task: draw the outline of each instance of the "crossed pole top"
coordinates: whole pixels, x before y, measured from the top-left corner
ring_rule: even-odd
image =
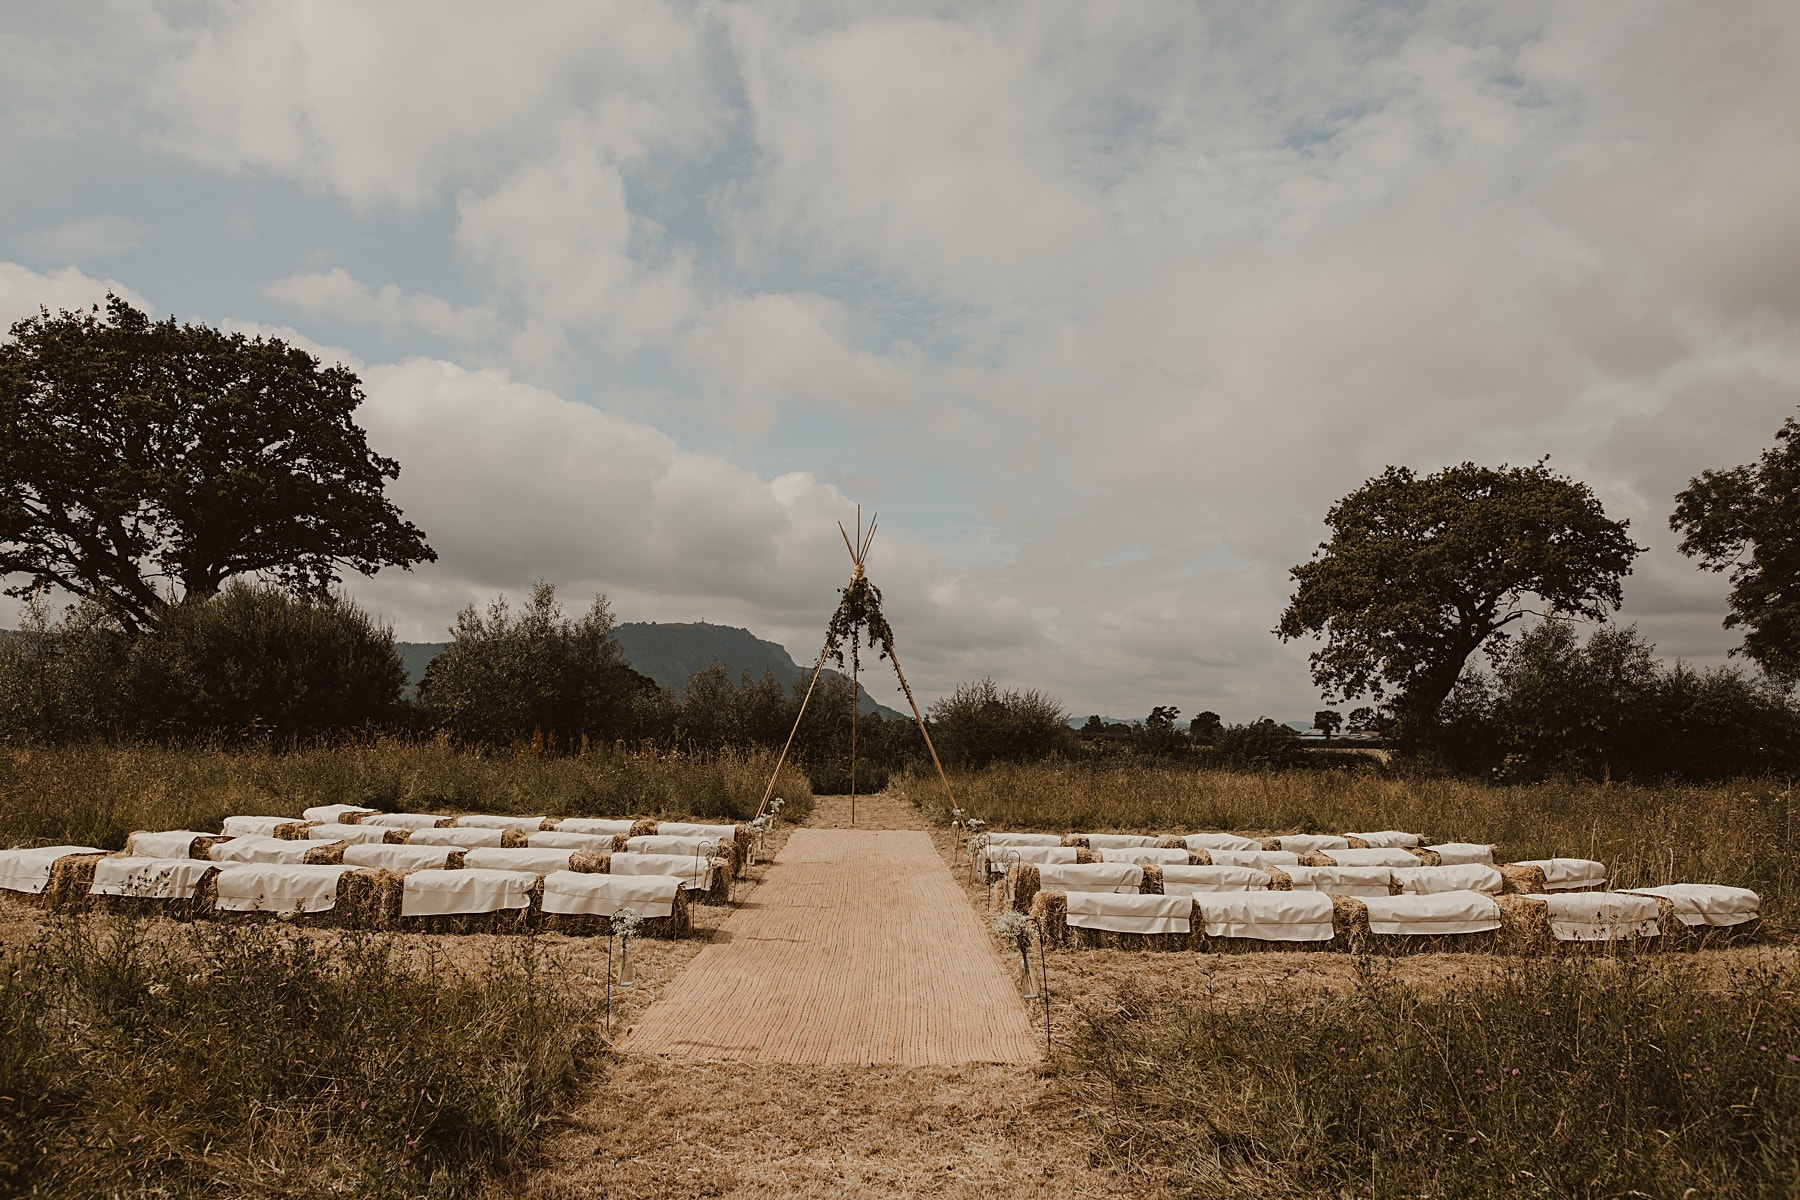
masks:
[[[872,514],[866,536],[863,530],[861,508],[860,503],[857,507],[857,524],[858,532],[854,544],[841,520],[837,524],[853,564],[852,580],[863,578],[865,571],[864,563],[875,532],[879,514]]]

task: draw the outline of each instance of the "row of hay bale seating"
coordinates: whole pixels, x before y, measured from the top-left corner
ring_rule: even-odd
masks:
[[[985,832],[970,840],[974,861],[1006,903],[1034,918],[1052,943],[1069,947],[1223,951],[1310,948],[1389,952],[1462,949],[1541,954],[1562,945],[1587,946],[1642,942],[1684,948],[1753,936],[1760,926],[1758,895],[1747,889],[1710,884],[1680,884],[1609,891],[1603,863],[1570,857],[1502,863],[1496,845],[1452,842],[1428,844],[1416,834],[1389,831],[1338,835],[1298,834],[1259,838],[1219,832],[1175,836]]]
[[[31,895],[56,912],[146,910],[179,919],[273,913],[297,920],[350,927],[448,933],[549,931],[586,935],[609,933],[614,915],[627,909],[641,919],[639,934],[676,938],[691,929],[691,902],[724,904],[752,846],[752,832],[741,825],[487,814],[447,816],[387,813],[346,804],[308,808],[300,819],[276,816],[227,816],[218,832],[186,830],[133,832],[118,853],[84,845],[0,850],[0,890]]]

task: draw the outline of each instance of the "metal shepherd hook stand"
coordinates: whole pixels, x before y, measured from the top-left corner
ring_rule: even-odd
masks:
[[[832,657],[842,668],[847,647],[852,686],[851,758],[850,762],[852,821],[855,825],[856,707],[861,644],[880,649],[880,656],[891,662],[944,788],[951,810],[957,809],[956,799],[914,696],[895,653],[893,631],[881,610],[881,591],[866,578],[865,563],[878,524],[873,517],[865,534],[859,504],[857,508],[857,535],[854,542],[840,521],[838,526],[852,562],[851,580],[840,592],[840,603],[829,623],[826,637],[791,732],[778,758],[757,813],[759,817],[767,807],[827,658]]]

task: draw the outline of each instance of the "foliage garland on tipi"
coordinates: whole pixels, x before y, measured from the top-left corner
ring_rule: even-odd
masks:
[[[894,633],[881,608],[881,590],[867,578],[865,563],[876,529],[878,513],[863,532],[860,504],[857,509],[857,535],[854,542],[840,521],[838,526],[853,564],[850,582],[839,590],[840,602],[828,624],[824,643],[792,730],[781,752],[758,811],[759,818],[768,805],[827,658],[835,659],[840,668],[845,665],[845,651],[850,655],[852,712],[850,758],[852,819],[855,823],[855,784],[857,707],[860,697],[858,682],[861,646],[879,650],[879,658],[891,662],[953,809],[956,801],[922,715],[894,651]]]

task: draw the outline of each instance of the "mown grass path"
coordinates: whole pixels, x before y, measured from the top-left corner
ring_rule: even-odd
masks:
[[[924,831],[800,828],[794,831],[750,899],[668,987],[617,1048],[625,1054],[774,1063],[919,1066],[1035,1062],[1042,1056],[1018,991],[1001,966],[980,920]]]

